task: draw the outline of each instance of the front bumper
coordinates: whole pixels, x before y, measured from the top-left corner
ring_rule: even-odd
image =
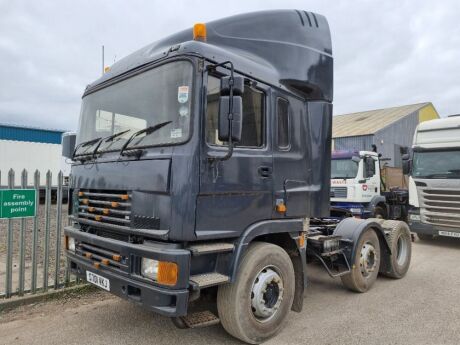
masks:
[[[419,209],[415,209],[410,210],[408,214],[408,224],[411,231],[418,234],[433,235],[438,236],[440,231],[450,233],[460,233],[460,229],[431,224],[422,222]]]
[[[94,260],[66,250],[71,272],[86,281],[86,272],[90,271],[110,280],[110,293],[131,301],[151,311],[170,317],[183,316],[187,314],[187,309],[189,296],[190,254],[188,250],[180,249],[171,244],[154,243],[150,245],[129,243],[86,233],[70,226],[65,228],[65,235],[75,238],[78,242],[119,253],[122,257],[127,258],[127,263],[124,269],[98,264]],[[175,262],[178,267],[179,273],[176,285],[171,287],[162,286],[141,276],[139,272],[139,261],[143,257],[164,261]]]

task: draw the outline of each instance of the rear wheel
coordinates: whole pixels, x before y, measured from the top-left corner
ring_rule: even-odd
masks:
[[[342,283],[349,289],[356,292],[366,292],[372,287],[378,275],[380,264],[380,245],[378,237],[376,233],[373,229],[368,229],[363,233],[356,246],[356,250],[354,262],[351,263],[351,271],[348,275],[341,276]]]
[[[400,221],[388,220],[382,223],[383,229],[392,229],[388,237],[388,241],[391,251],[391,256],[388,258],[386,270],[382,274],[392,278],[400,279],[405,276],[409,268],[411,259],[411,251],[412,247],[411,242],[411,236],[409,228],[407,224]]]
[[[291,259],[281,247],[266,243],[254,243],[248,249],[239,266],[236,281],[232,284],[221,285],[218,290],[217,303],[218,311],[221,322],[226,331],[238,339],[251,344],[258,344],[274,336],[281,330],[293,303],[295,279],[294,270]]]

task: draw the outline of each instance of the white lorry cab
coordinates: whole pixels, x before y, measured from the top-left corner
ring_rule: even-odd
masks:
[[[378,152],[368,151],[357,151],[339,150],[332,152],[331,167],[331,190],[330,194],[332,207],[347,209],[356,217],[363,218],[368,218],[372,217],[388,219],[405,219],[407,214],[407,190],[401,189],[392,189],[389,191],[383,191],[381,173],[380,158]]]
[[[412,154],[403,156],[403,164],[405,173],[410,173],[409,182],[409,224],[412,231],[417,233],[420,239],[430,239],[436,236],[460,237],[460,116],[454,116],[446,118],[428,121],[419,124],[414,135]]]

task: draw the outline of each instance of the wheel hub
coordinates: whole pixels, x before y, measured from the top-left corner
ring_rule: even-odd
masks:
[[[251,305],[254,316],[260,321],[266,321],[274,316],[279,308],[283,298],[283,283],[279,274],[272,268],[267,267],[260,272],[254,282],[251,293]]]
[[[371,274],[376,268],[377,264],[378,261],[376,252],[374,246],[370,243],[365,243],[362,248],[361,250],[360,257],[360,266],[361,272],[363,276],[367,276]]]

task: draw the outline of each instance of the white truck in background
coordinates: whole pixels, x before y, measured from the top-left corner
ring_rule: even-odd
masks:
[[[404,173],[410,173],[409,182],[409,223],[411,230],[416,233],[420,239],[427,240],[437,236],[455,237],[460,238],[460,115],[428,121],[419,124],[414,135],[412,153],[403,157]]]
[[[384,184],[381,173],[382,169],[379,154],[372,151],[355,151],[341,150],[332,152],[331,167],[331,190],[330,195],[332,207],[346,209],[352,213],[354,217],[365,218],[371,218],[396,219],[405,220],[407,217],[407,207],[408,193],[406,189],[398,188],[390,188],[388,191]]]
[[[52,198],[55,199],[59,171],[63,171],[64,192],[63,190],[64,200],[67,199],[67,186],[70,170],[70,165],[67,159],[62,156],[62,144],[13,140],[0,140],[0,183],[1,188],[7,188],[9,171],[12,169],[15,173],[14,180],[14,186],[18,189],[21,185],[21,176],[24,169],[28,172],[28,184],[31,188],[34,184],[34,174],[37,169],[40,173],[40,196],[43,201],[45,195],[46,175],[49,170],[52,175],[51,186],[52,184]],[[63,136],[73,134],[69,132],[63,134]]]

